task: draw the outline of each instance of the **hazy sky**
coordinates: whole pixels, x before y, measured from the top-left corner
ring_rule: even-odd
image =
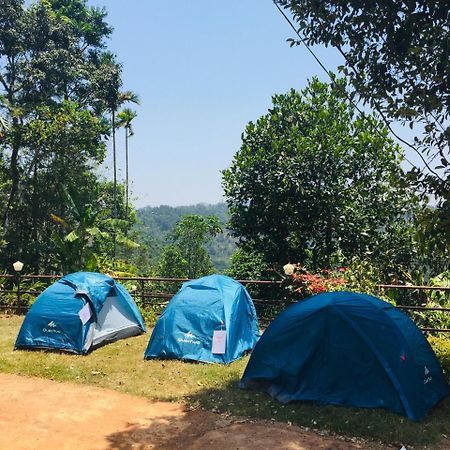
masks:
[[[129,105],[139,113],[134,123],[135,134],[130,140],[130,176],[136,206],[155,205],[184,205],[202,202],[213,203],[223,200],[220,171],[228,167],[240,145],[241,135],[248,121],[254,121],[267,112],[273,94],[286,92],[291,88],[302,89],[314,74],[326,81],[326,76],[304,47],[290,48],[285,40],[294,34],[270,0],[229,0],[225,1],[197,0],[193,1],[179,0],[164,1],[148,0],[89,0],[89,4],[106,7],[108,14],[107,22],[115,28],[108,45],[123,65],[124,89],[139,93],[141,106]],[[341,61],[334,49],[316,48],[317,53],[329,69],[335,70]],[[119,179],[124,179],[124,157],[123,130],[118,130],[118,149]],[[101,172],[112,178],[112,164],[110,156]]]

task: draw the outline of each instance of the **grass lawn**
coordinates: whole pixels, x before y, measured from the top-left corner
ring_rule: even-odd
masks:
[[[360,437],[382,441],[390,444],[424,446],[448,439],[450,448],[450,397],[439,404],[423,422],[415,423],[401,416],[382,410],[376,410],[316,405],[312,403],[295,403],[283,405],[263,393],[238,390],[237,384],[248,360],[248,356],[228,366],[190,363],[175,361],[144,361],[143,356],[149,337],[149,333],[141,336],[120,341],[101,348],[86,356],[81,356],[39,351],[13,351],[14,342],[22,322],[22,317],[0,317],[0,372],[37,376],[59,381],[69,381],[100,386],[157,400],[181,402],[192,408],[203,408],[222,413],[287,422],[315,429],[324,430],[351,437]]]

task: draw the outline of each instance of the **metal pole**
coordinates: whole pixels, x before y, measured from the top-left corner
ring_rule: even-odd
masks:
[[[17,307],[19,314],[21,311],[21,294],[20,287],[21,273],[19,272],[17,272]]]

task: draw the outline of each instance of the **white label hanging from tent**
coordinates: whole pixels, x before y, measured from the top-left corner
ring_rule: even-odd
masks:
[[[83,325],[87,323],[92,315],[91,309],[90,308],[89,303],[86,303],[83,307],[79,312],[78,314]]]
[[[223,354],[225,353],[226,345],[226,330],[215,330],[213,334],[212,351],[213,354]]]

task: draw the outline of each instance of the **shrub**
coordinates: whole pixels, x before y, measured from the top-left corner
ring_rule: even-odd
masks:
[[[303,298],[313,295],[329,291],[341,290],[345,285],[345,281],[342,276],[343,268],[338,271],[323,270],[319,273],[313,274],[309,272],[304,268],[296,264],[295,272],[291,276],[291,280],[292,284],[290,288],[294,294]]]
[[[426,327],[441,329],[450,329],[450,311],[429,311],[425,314],[421,314],[421,321]],[[436,308],[450,308],[450,293],[447,291],[440,291],[436,290],[428,293],[427,298],[426,306]],[[431,286],[450,287],[450,271],[447,271],[429,280],[429,285]]]
[[[436,354],[447,377],[450,381],[450,339],[448,335],[446,337],[438,336],[429,336],[428,339]]]

